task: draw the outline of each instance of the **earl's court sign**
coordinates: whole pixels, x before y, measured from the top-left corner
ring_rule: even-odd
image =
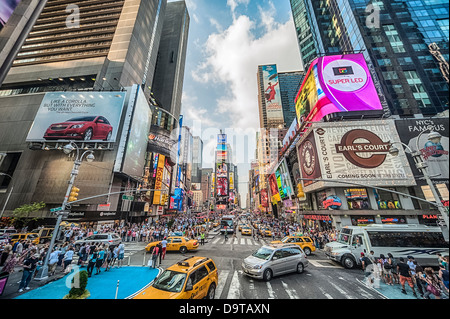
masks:
[[[314,178],[348,181],[373,186],[412,186],[416,184],[405,154],[402,148],[395,145],[401,150],[398,156],[389,155],[390,144],[401,142],[393,120],[369,120],[367,121],[327,122],[317,122],[313,124],[299,141],[299,145],[303,145],[307,137],[316,148],[315,152],[317,164],[320,168],[320,176]],[[298,156],[300,164],[306,167],[310,166],[311,158],[300,152]],[[322,182],[316,182],[308,186],[307,191],[312,191],[324,186]],[[325,185],[332,187],[342,187],[342,184],[329,182]]]

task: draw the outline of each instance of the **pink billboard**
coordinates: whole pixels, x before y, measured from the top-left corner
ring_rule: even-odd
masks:
[[[367,111],[374,110],[382,110],[382,106],[366,63],[362,53],[355,54],[328,56],[320,57],[314,60],[311,64],[296,98],[296,109],[298,122],[301,123],[305,121],[314,122],[320,121],[326,115],[338,112]]]

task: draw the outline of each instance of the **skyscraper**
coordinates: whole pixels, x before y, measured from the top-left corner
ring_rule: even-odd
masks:
[[[333,0],[329,1],[291,0],[291,6],[299,43],[300,51],[305,68],[318,56],[362,51],[364,55],[386,114],[409,117],[415,114],[433,115],[448,109],[448,78],[445,73],[448,68],[448,44],[449,16],[448,1],[440,0],[394,1],[380,0],[376,1],[362,0]],[[436,56],[442,56],[442,60],[437,60]]]
[[[178,118],[181,112],[181,102],[184,77],[185,64],[190,20],[185,1],[179,1],[175,2],[168,2],[164,18],[164,22],[158,54],[155,75],[152,86],[152,92],[163,108]]]
[[[150,188],[156,184],[168,184],[175,160],[170,151],[174,142],[170,135],[177,123],[173,116],[161,109],[157,109],[148,104],[156,64],[167,0],[124,0],[114,1],[100,0],[80,1],[72,5],[62,1],[48,0],[21,48],[0,89],[0,171],[11,175],[12,179],[0,175],[0,206],[6,205],[5,216],[9,216],[14,208],[36,201],[44,201],[47,205],[40,215],[47,222],[51,223],[55,216],[49,212],[50,208],[60,206],[67,188],[67,181],[74,158],[74,151],[68,159],[61,151],[67,141],[42,139],[46,130],[43,126],[38,138],[42,140],[38,143],[30,142],[27,135],[37,122],[37,117],[50,99],[51,94],[57,94],[57,105],[67,122],[79,115],[69,115],[72,107],[85,107],[81,112],[103,106],[109,109],[103,111],[105,118],[95,119],[95,123],[110,124],[114,138],[109,135],[91,140],[84,135],[73,141],[81,148],[93,150],[95,154],[95,164],[83,164],[76,182],[82,198],[107,193],[114,189],[122,190],[136,188],[143,178]],[[163,214],[163,205],[158,203],[158,211],[143,208],[149,202],[136,198],[134,202],[117,195],[85,200],[73,209],[78,214],[71,217],[76,219],[84,215],[84,220],[107,217],[111,221],[127,218],[142,219],[148,211],[150,217]],[[105,203],[114,213],[100,214],[102,207],[96,206]],[[165,185],[158,185],[162,192],[169,188]],[[76,128],[81,128],[87,124],[77,123]],[[105,102],[108,97],[116,104]],[[115,123],[108,123],[113,115]]]
[[[285,127],[289,127],[293,121],[296,117],[295,100],[296,96],[304,78],[305,73],[301,71],[294,71],[290,72],[282,72],[278,73],[280,89],[282,107]]]

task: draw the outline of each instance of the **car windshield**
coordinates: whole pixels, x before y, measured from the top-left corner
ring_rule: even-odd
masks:
[[[339,243],[348,244],[350,244],[350,241],[351,235],[343,233],[340,233],[337,240]]]
[[[154,288],[165,291],[172,292],[180,292],[182,289],[186,278],[186,274],[184,273],[177,272],[170,270],[166,270],[158,277],[153,285]]]
[[[264,248],[266,247],[261,247],[260,249],[251,255],[260,259],[268,260],[270,257],[273,251],[272,249]]]
[[[70,119],[66,122],[70,122],[81,121],[83,122],[88,121],[94,121],[96,117],[94,116],[86,116],[84,117],[78,117]]]
[[[287,236],[285,237],[280,241],[284,243],[292,241],[289,239],[291,238]]]

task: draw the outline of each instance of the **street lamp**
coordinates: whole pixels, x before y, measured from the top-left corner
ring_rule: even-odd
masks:
[[[13,185],[11,185],[11,187],[5,202],[2,209],[0,216],[0,220],[2,218],[4,213],[5,209],[10,197],[13,190]],[[11,180],[12,182],[12,176],[8,174],[0,172],[0,175],[9,177]]]
[[[448,240],[448,235],[449,219],[448,214],[442,203],[434,184],[433,183],[427,170],[428,164],[424,162],[424,159],[422,158],[422,154],[419,148],[419,141],[421,136],[425,133],[430,131],[427,138],[431,142],[437,144],[441,137],[440,133],[429,130],[425,130],[420,133],[417,138],[416,143],[416,150],[414,151],[407,145],[401,142],[396,142],[392,143],[390,148],[389,153],[394,156],[398,156],[399,152],[399,149],[392,145],[398,143],[402,144],[410,153],[413,159],[418,170],[423,174],[426,181],[433,195],[439,212],[443,218],[445,224],[445,228],[443,228],[443,234],[445,239]]]
[[[54,246],[59,230],[60,224],[64,215],[66,214],[65,210],[68,205],[69,201],[70,194],[75,180],[78,174],[79,168],[85,155],[86,155],[86,162],[92,162],[95,158],[92,150],[87,150],[83,152],[80,157],[80,148],[72,141],[63,147],[63,152],[68,155],[74,150],[76,149],[77,153],[71,173],[71,175],[65,197],[60,210],[57,214],[58,216],[49,247],[45,258],[42,266],[38,272],[35,279],[38,280],[44,280],[48,278],[48,262]]]

